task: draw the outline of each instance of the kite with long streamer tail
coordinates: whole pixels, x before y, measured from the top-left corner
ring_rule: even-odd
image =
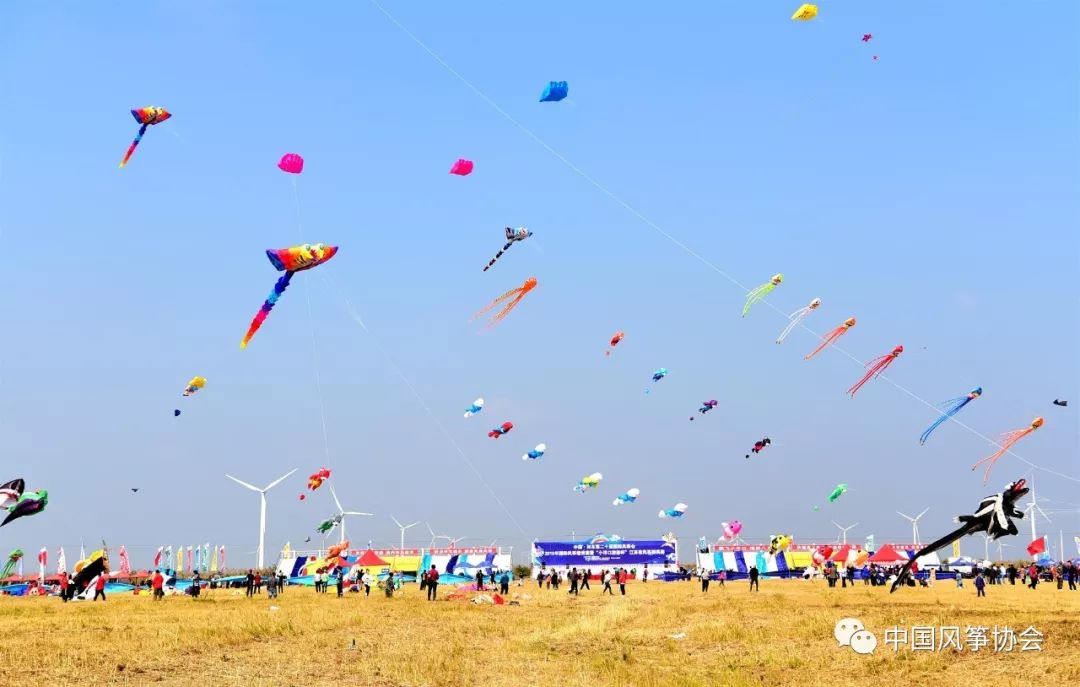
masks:
[[[848,389],[848,393],[853,397],[862,386],[869,381],[874,378],[881,375],[890,364],[897,359],[904,349],[902,345],[897,345],[890,353],[875,359],[866,364],[866,372],[862,378]]]
[[[1041,417],[1036,417],[1027,428],[1020,429],[1011,431],[1002,435],[999,443],[1000,449],[989,456],[978,461],[972,467],[973,471],[982,463],[988,463],[983,478],[984,483],[987,481],[990,471],[997,460],[1016,443],[1036,430],[1044,424],[1044,419]]]
[[[505,301],[510,300],[500,311],[490,318],[488,326],[493,327],[505,317],[524,297],[529,292],[538,285],[535,277],[530,277],[519,287],[510,290],[493,301],[474,315],[472,320],[482,316],[491,310],[497,305]]]
[[[969,403],[982,395],[982,388],[978,387],[971,391],[968,395],[946,401],[939,405],[944,409],[942,415],[935,420],[920,436],[920,445],[924,445],[933,431],[947,420],[955,415]]]
[[[532,236],[532,232],[523,226],[515,230],[509,227],[505,227],[506,244],[502,247],[483,269],[484,272],[488,271],[505,252],[515,243],[526,239]]]
[[[804,320],[811,312],[819,307],[821,303],[821,298],[815,298],[806,306],[796,311],[789,316],[789,323],[776,340],[775,343],[779,344],[783,342],[790,332]]]
[[[119,166],[120,168],[124,168],[128,162],[149,126],[158,124],[168,119],[173,115],[163,108],[154,106],[148,106],[142,108],[132,109],[131,113],[135,119],[141,126],[135,138],[127,150]]]
[[[742,316],[745,317],[748,313],[753,305],[757,303],[763,299],[783,281],[783,275],[779,273],[771,277],[770,281],[753,289],[749,292],[745,303],[742,310]]]
[[[286,272],[276,282],[272,291],[252,321],[240,344],[240,348],[244,349],[265,320],[276,303],[288,286],[294,273],[315,267],[331,259],[338,252],[338,247],[321,244],[304,244],[282,249],[268,249],[266,253],[271,262],[277,270]]]
[[[822,338],[821,344],[813,351],[809,355],[804,356],[804,360],[809,360],[815,356],[826,347],[831,345],[840,337],[847,333],[856,323],[856,319],[852,317],[846,320],[838,327]]]

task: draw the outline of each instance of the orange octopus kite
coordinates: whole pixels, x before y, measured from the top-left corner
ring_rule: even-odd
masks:
[[[503,294],[474,315],[472,319],[478,318],[486,314],[497,305],[505,301],[510,300],[501,310],[490,318],[488,327],[493,327],[505,317],[524,297],[529,292],[538,285],[535,277],[530,277],[522,285]]]

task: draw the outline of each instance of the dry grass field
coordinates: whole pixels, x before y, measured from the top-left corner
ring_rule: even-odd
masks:
[[[463,601],[426,602],[413,584],[397,598],[317,595],[309,588],[293,588],[273,603],[263,595],[252,600],[218,589],[197,601],[180,596],[153,603],[147,596],[114,596],[105,603],[61,603],[58,599],[0,598],[0,652],[5,684],[80,685],[396,685],[513,686],[643,685],[654,686],[831,684],[1000,684],[1076,684],[1080,677],[1080,592],[1059,591],[1046,584],[1034,591],[1018,586],[989,586],[987,598],[977,599],[970,583],[962,591],[944,582],[931,589],[904,589],[891,596],[882,588],[829,589],[821,582],[765,581],[759,593],[749,594],[745,582],[701,594],[697,582],[631,584],[626,597],[602,597],[596,588],[572,599],[564,591],[537,591],[534,584],[512,590],[532,595],[518,606],[476,605]],[[1045,635],[1042,651],[993,652],[993,645],[980,651],[915,652],[903,647],[897,652],[882,642],[886,627],[935,626],[1009,626],[1018,633],[1032,625]],[[858,655],[833,639],[835,621],[848,616],[861,619],[880,641],[874,655]]]

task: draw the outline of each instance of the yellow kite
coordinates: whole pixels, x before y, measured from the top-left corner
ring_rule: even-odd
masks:
[[[792,20],[809,21],[813,19],[817,16],[818,10],[817,5],[806,3],[799,7],[791,17]]]

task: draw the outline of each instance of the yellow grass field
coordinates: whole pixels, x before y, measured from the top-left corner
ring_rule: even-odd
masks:
[[[962,591],[943,581],[931,589],[904,589],[891,596],[881,587],[827,588],[823,582],[766,581],[751,595],[745,582],[713,588],[704,596],[696,582],[629,584],[626,597],[602,597],[596,587],[575,599],[560,591],[537,591],[535,583],[511,589],[531,595],[518,606],[493,606],[443,600],[428,604],[414,584],[394,599],[347,594],[343,600],[294,587],[273,603],[263,595],[250,600],[229,590],[213,590],[197,601],[180,596],[153,603],[147,596],[113,596],[105,603],[75,602],[64,605],[58,599],[0,598],[0,653],[5,685],[202,685],[513,686],[644,685],[656,687],[738,685],[924,685],[946,681],[950,684],[1078,684],[1080,669],[1080,592],[1059,591],[1046,583],[1034,591],[1018,586],[990,586],[987,598],[977,599],[970,581]],[[893,626],[987,626],[990,646],[980,651],[915,652],[904,646],[897,652],[883,643],[885,630]],[[835,622],[848,616],[861,619],[880,642],[874,655],[859,655],[833,638]],[[993,626],[1009,626],[1019,633],[1032,625],[1044,634],[1041,651],[994,652]]]

